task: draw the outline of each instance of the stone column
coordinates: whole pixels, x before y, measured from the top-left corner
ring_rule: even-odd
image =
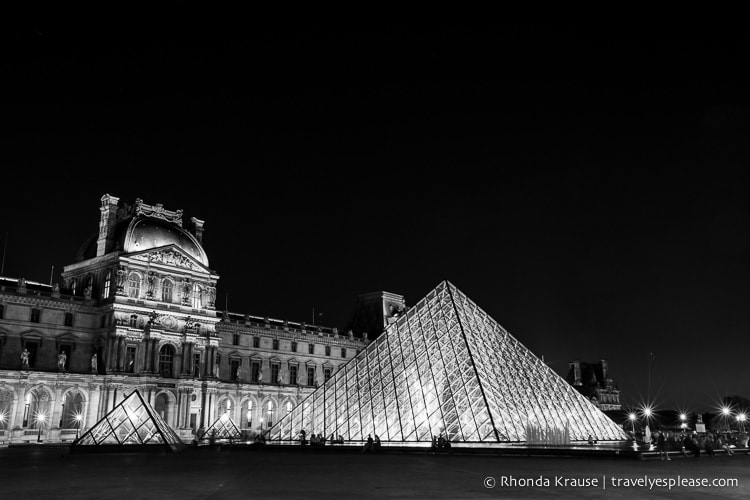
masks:
[[[172,378],[179,378],[182,370],[183,360],[183,356],[182,351],[184,351],[184,342],[180,349],[177,349],[173,360],[172,373]]]
[[[56,428],[60,428],[60,419],[62,414],[64,401],[63,403],[62,398],[62,390],[59,386],[55,388],[54,396],[50,404],[52,405],[51,418],[48,427],[49,429]]]
[[[89,385],[89,400],[87,403],[87,408],[85,418],[85,428],[89,428],[96,424],[99,418],[99,411],[101,396],[101,385],[97,384]]]
[[[16,428],[23,428],[23,418],[26,405],[26,397],[28,393],[28,387],[22,386],[18,392],[19,395],[17,400],[16,407],[16,411],[14,420]]]
[[[146,338],[143,342],[144,355],[143,356],[143,373],[151,373],[151,359],[152,339]]]
[[[153,363],[152,367],[152,371],[158,373],[159,369],[159,343],[158,339],[153,339],[153,349],[152,347],[153,356],[152,363]]]
[[[190,419],[192,400],[192,395],[193,391],[192,388],[187,388],[185,391],[185,398],[186,402],[184,410],[184,423],[183,428],[189,428],[190,424]]]

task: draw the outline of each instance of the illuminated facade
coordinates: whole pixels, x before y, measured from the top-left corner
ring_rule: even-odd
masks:
[[[583,441],[590,436],[600,441],[627,439],[624,431],[449,282],[443,282],[416,305],[387,326],[385,332],[327,382],[297,406],[271,429],[270,440],[295,440],[301,431],[359,441],[377,435],[384,442],[431,442],[432,438],[442,435],[455,442],[497,443]]]
[[[203,221],[193,217],[184,225],[182,213],[138,200],[128,205],[111,195],[101,197],[99,230],[82,246],[73,264],[64,267],[62,287],[0,276],[0,443],[47,442],[70,442],[89,429],[137,389],[159,417],[187,443],[225,414],[248,436],[267,429],[367,345],[367,339],[340,333],[337,329],[216,310],[215,303],[218,274],[210,268],[208,257],[202,246]]]

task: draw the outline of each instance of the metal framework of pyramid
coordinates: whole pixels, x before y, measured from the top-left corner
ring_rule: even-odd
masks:
[[[241,433],[237,426],[227,414],[224,414],[214,421],[204,433],[201,438],[201,440],[210,440],[213,433],[213,438],[216,440],[235,440],[241,438]]]
[[[307,434],[340,435],[351,441],[365,440],[370,433],[385,442],[431,442],[433,436],[442,435],[453,442],[480,443],[540,443],[543,435],[564,436],[566,441],[586,440],[590,436],[599,441],[616,441],[628,439],[623,430],[448,281],[444,281],[384,331],[375,341],[339,370],[324,384],[295,407],[270,430],[270,441],[295,440],[303,428]]]
[[[159,444],[171,446],[183,444],[175,432],[142,396],[138,391],[134,390],[92,427],[71,444],[75,446],[82,445],[152,445]]]

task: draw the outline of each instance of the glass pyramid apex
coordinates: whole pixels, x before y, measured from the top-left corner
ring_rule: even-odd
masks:
[[[183,445],[182,441],[173,430],[141,395],[138,391],[134,390],[92,427],[72,443],[73,446],[98,445],[152,445],[156,444],[171,445]]]
[[[204,433],[201,438],[201,440],[210,440],[212,437],[217,440],[235,440],[240,439],[241,433],[229,415],[225,413],[215,420]]]
[[[387,327],[381,335],[276,424],[269,432],[271,440],[295,440],[303,428],[308,434],[341,435],[345,440],[360,441],[376,435],[384,442],[428,442],[440,435],[454,442],[479,443],[530,443],[585,440],[590,436],[599,441],[627,440],[623,430],[503,328],[490,316],[448,281],[443,281],[408,311]]]

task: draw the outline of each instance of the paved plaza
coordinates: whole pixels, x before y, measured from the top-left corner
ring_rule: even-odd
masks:
[[[485,498],[708,498],[750,498],[750,454],[681,459],[675,456],[671,462],[618,457],[517,457],[462,454],[398,453],[363,454],[354,449],[335,452],[312,449],[233,449],[189,448],[177,453],[153,452],[72,453],[65,447],[0,447],[0,483],[3,498],[19,500],[57,498],[92,499],[198,499],[347,498],[462,499]],[[695,486],[698,481],[706,481],[708,486]]]

